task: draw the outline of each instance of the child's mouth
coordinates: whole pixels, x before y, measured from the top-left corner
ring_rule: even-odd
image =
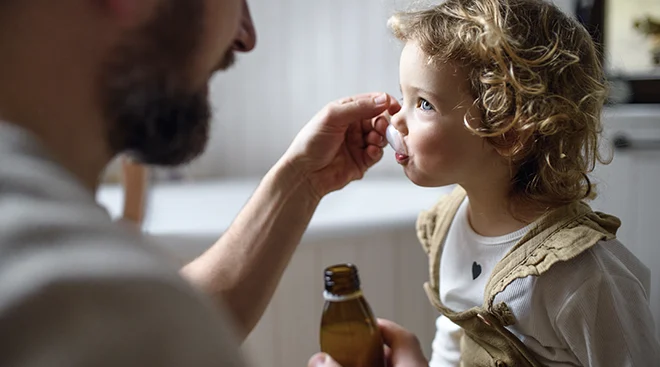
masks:
[[[409,156],[399,153],[395,153],[395,157],[398,163],[401,164],[405,164],[409,160]]]

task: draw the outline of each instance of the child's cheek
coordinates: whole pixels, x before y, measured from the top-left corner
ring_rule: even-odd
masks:
[[[446,134],[444,134],[440,131],[427,131],[421,135],[420,138],[412,148],[417,151],[416,153],[428,159],[433,160],[442,159],[447,156],[452,154],[453,144]]]

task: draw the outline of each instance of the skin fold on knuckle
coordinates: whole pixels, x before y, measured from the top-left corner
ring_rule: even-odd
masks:
[[[320,117],[322,121],[331,121],[335,119],[337,115],[339,109],[338,105],[332,103],[327,105],[322,109],[320,113]]]

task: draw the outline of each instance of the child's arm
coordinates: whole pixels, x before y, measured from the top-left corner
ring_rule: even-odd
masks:
[[[432,354],[429,366],[432,367],[457,367],[460,363],[460,341],[463,331],[459,326],[455,324],[446,317],[442,315],[437,318],[436,325],[436,333],[432,345]]]
[[[602,274],[597,274],[582,284],[565,302],[556,319],[556,323],[559,333],[583,366],[647,366],[656,365],[660,359],[660,346],[656,337],[655,327],[646,292],[640,283],[632,279]]]

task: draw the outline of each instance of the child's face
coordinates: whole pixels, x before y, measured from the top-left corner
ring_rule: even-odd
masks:
[[[465,71],[449,63],[440,65],[428,63],[428,59],[415,42],[408,42],[402,52],[400,62],[400,81],[403,97],[402,110],[392,117],[392,124],[403,135],[407,151],[407,156],[397,156],[397,161],[403,166],[406,176],[417,185],[431,187],[459,184],[465,185],[476,180],[488,179],[488,172],[492,172],[493,167],[501,166],[501,157],[486,140],[475,135],[466,128],[464,118],[469,110],[472,116],[468,122],[473,128],[480,125],[479,112],[473,105],[474,101],[469,92],[468,76]]]

